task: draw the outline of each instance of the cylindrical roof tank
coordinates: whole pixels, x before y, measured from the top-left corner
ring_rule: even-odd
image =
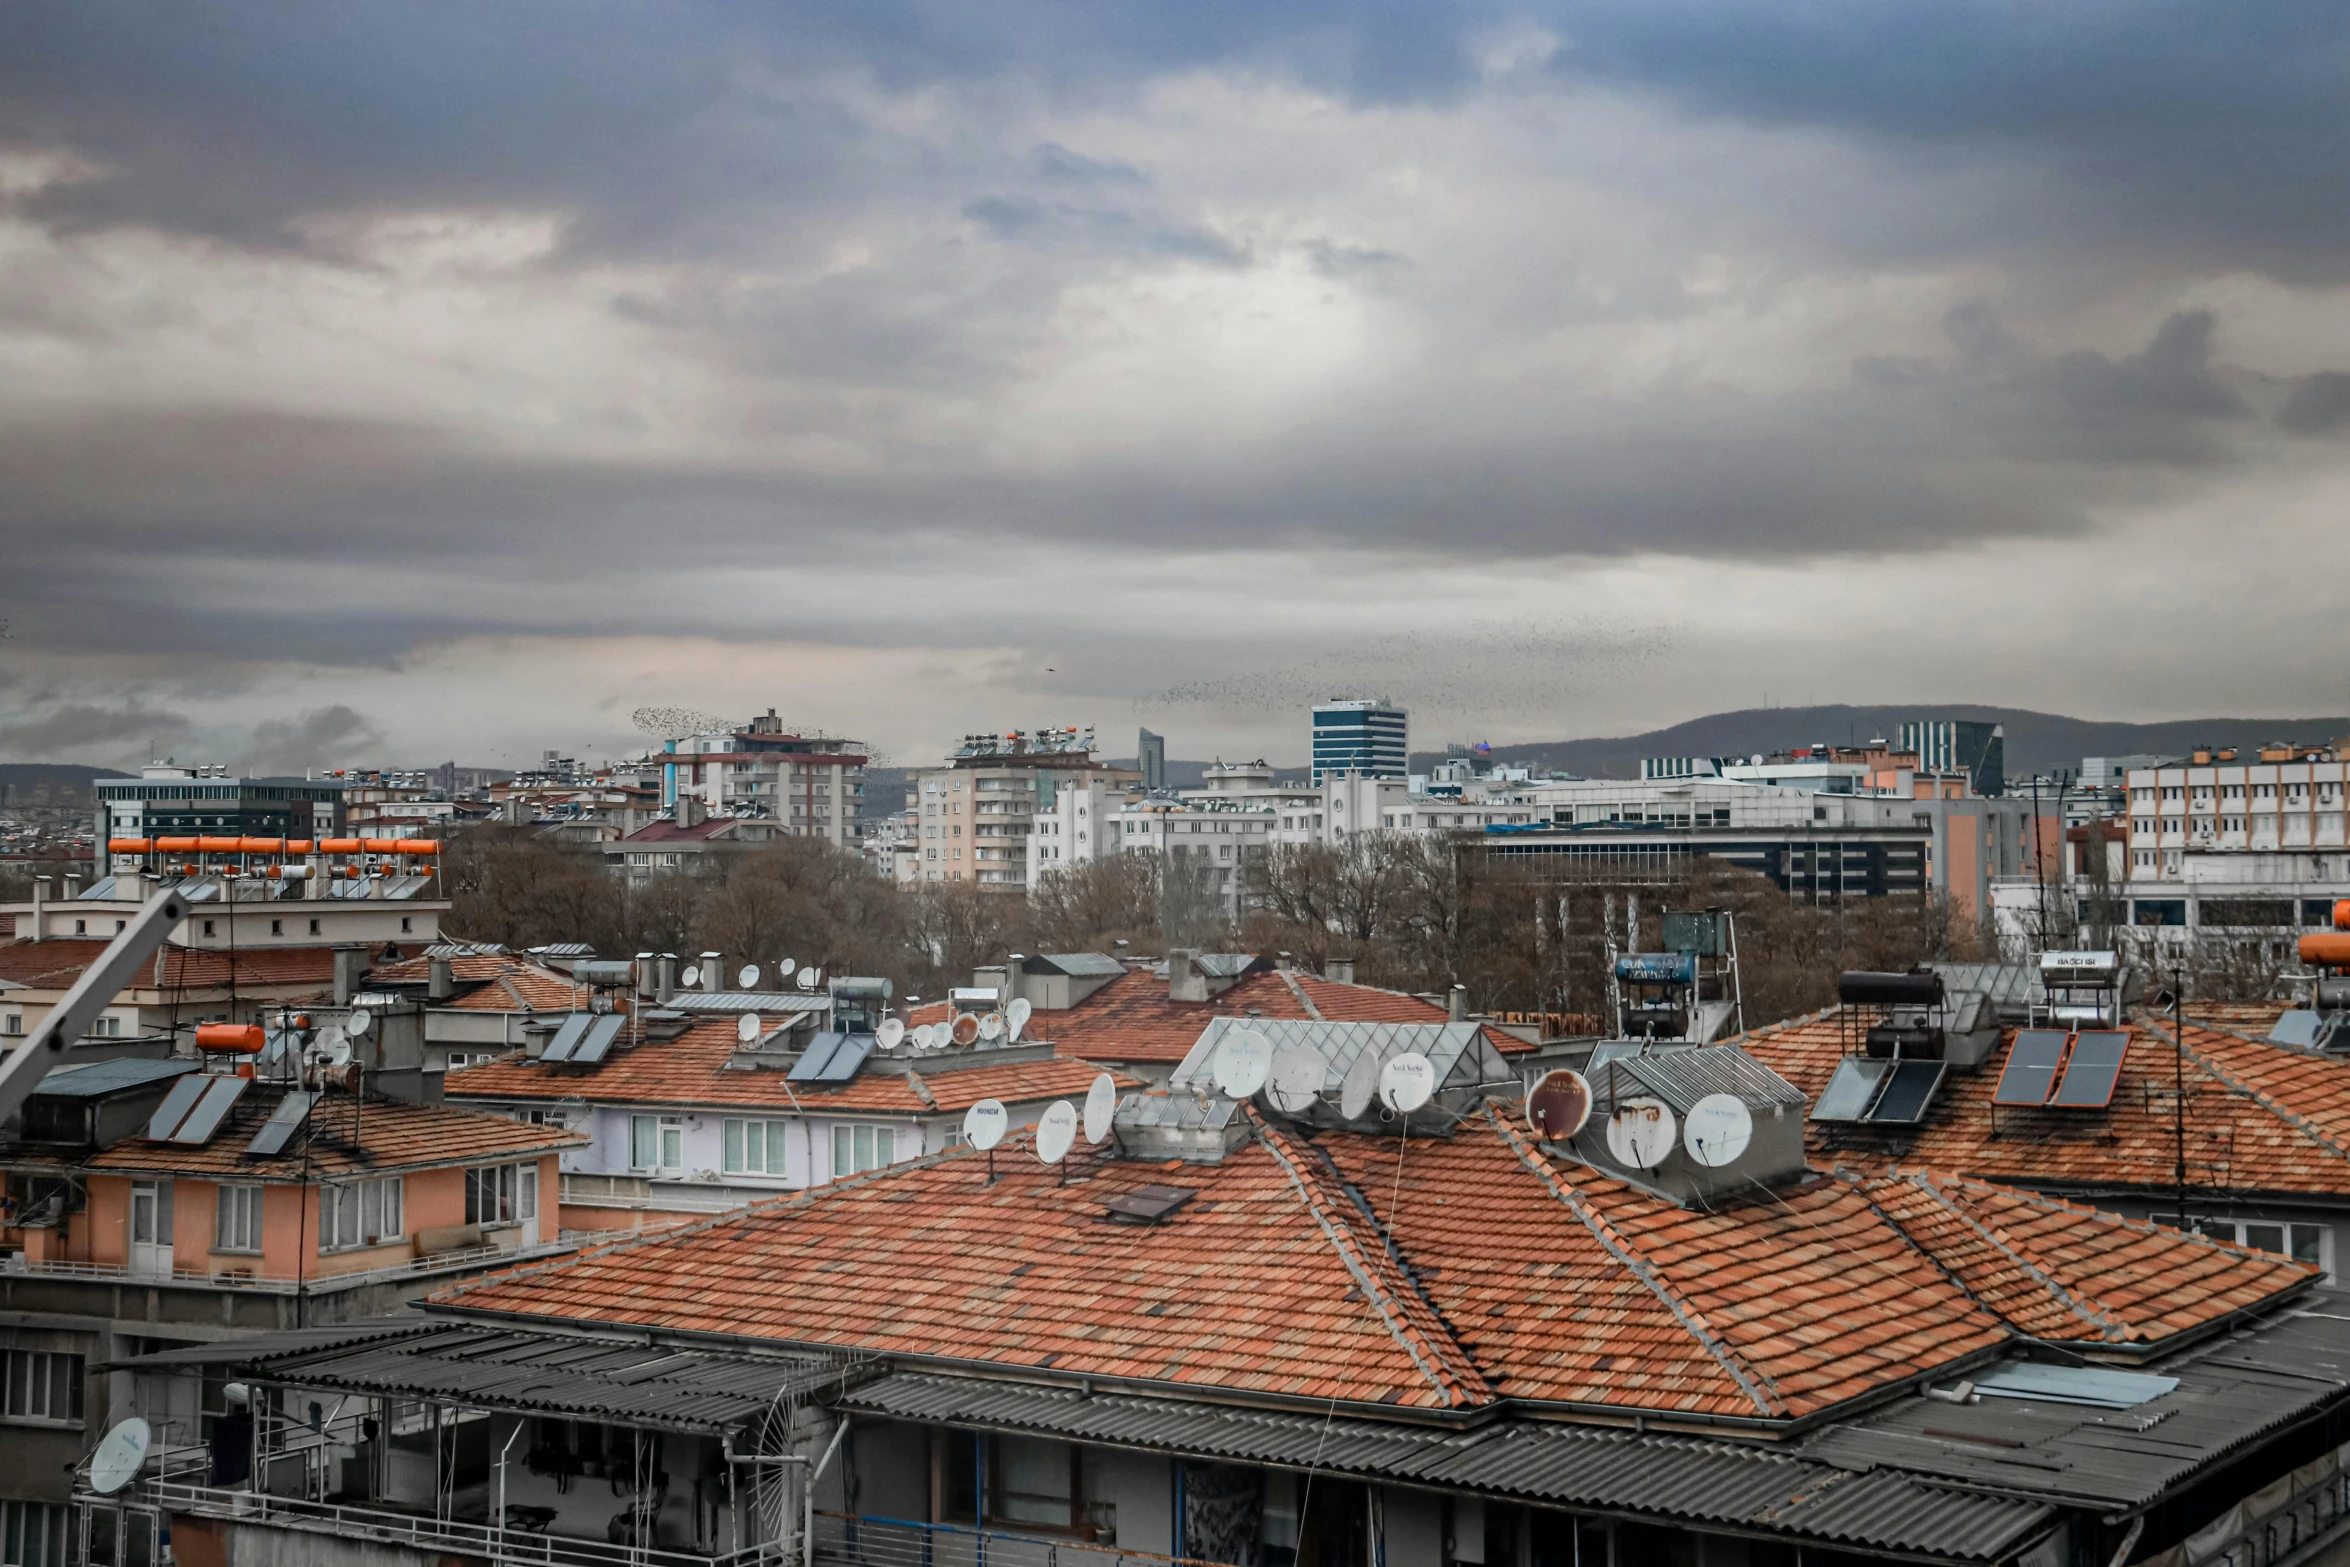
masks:
[[[1939,1005],[1945,996],[1941,974],[1933,972],[1894,973],[1869,971],[1846,971],[1838,977],[1838,998],[1845,1004],[1883,1006],[1910,1005]]]
[[[207,1023],[197,1026],[195,1044],[201,1051],[258,1054],[265,1046],[265,1031],[257,1025],[239,1025],[227,1023]]]
[[[2350,930],[2305,933],[2298,941],[2299,958],[2310,965],[2334,968],[2350,967]]]

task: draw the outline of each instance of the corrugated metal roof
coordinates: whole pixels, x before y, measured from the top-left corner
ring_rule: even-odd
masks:
[[[2042,989],[2037,970],[2030,966],[1993,963],[1936,963],[1932,968],[1943,978],[1946,996],[1954,1002],[1961,996],[1972,993],[1986,996],[2004,1014],[2020,1021],[2031,1004],[2041,999]]]
[[[1328,1063],[1323,1092],[1337,1093],[1357,1059],[1368,1050],[1382,1062],[1412,1050],[1430,1059],[1438,1090],[1478,1087],[1484,1084],[1514,1082],[1514,1074],[1479,1025],[1466,1022],[1346,1022],[1260,1017],[1217,1017],[1208,1022],[1196,1043],[1169,1077],[1169,1087],[1213,1089],[1211,1062],[1229,1032],[1249,1030],[1263,1035],[1277,1051],[1288,1045],[1304,1045],[1319,1051]]]
[[[1893,1467],[1958,1483],[1994,1486],[2107,1509],[2150,1505],[2173,1486],[2210,1472],[2210,1465],[2262,1435],[2350,1394],[2350,1366],[2332,1317],[2298,1313],[2249,1334],[2229,1337],[2159,1367],[2180,1381],[2176,1390],[2125,1410],[2072,1403],[2004,1398],[1969,1406],[1910,1399],[1822,1434],[1804,1447],[1805,1455],[1852,1468]],[[2339,1311],[2345,1302],[2334,1296],[2322,1311]]]
[[[785,1391],[813,1392],[840,1379],[847,1362],[831,1358],[703,1348],[424,1320],[407,1331],[364,1324],[349,1338],[305,1342],[296,1335],[282,1334],[142,1358],[130,1363],[136,1370],[208,1363],[240,1368],[255,1380],[296,1387],[441,1400],[455,1405],[529,1411],[715,1433],[756,1421]]]
[[[1238,1102],[1218,1095],[1203,1100],[1186,1091],[1169,1093],[1129,1094],[1119,1103],[1114,1122],[1125,1129],[1147,1127],[1193,1131],[1222,1131],[1232,1120],[1238,1109]]]
[[[50,1072],[33,1091],[39,1096],[87,1098],[146,1086],[180,1076],[198,1069],[199,1063],[191,1060],[151,1059],[114,1059],[61,1068]]]
[[[805,1013],[826,1011],[830,1003],[826,995],[809,993],[724,991],[718,992],[685,992],[676,993],[665,1005],[677,1011],[700,1014],[763,1013]]]
[[[1684,1116],[1700,1100],[1715,1094],[1727,1094],[1753,1106],[1779,1105],[1798,1109],[1806,1103],[1801,1090],[1735,1044],[1724,1044],[1618,1058],[1594,1070],[1593,1084],[1598,1103],[1612,1109],[1611,1084],[1618,1084],[1626,1098],[1635,1090],[1622,1079],[1631,1079]]]
[[[1543,1424],[1513,1424],[1464,1433],[1233,1409],[1193,1403],[917,1373],[896,1373],[852,1389],[839,1400],[846,1409],[901,1419],[1054,1434],[1060,1437],[1485,1492],[1559,1504],[1759,1529],[1970,1560],[1993,1559],[2045,1526],[2055,1511],[2044,1503],[1968,1492],[1886,1472],[1868,1474],[1741,1444]]]

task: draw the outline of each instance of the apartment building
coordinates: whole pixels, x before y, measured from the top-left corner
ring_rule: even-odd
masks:
[[[1037,865],[1091,858],[1098,850],[1099,819],[1108,801],[1140,782],[1140,773],[1095,760],[1093,731],[1065,728],[968,736],[944,765],[911,773],[907,786],[907,807],[914,820],[914,878],[922,882],[970,882],[995,891],[1026,893]],[[1039,820],[1068,830],[1046,834],[1057,853],[1042,862],[1031,855]],[[1060,803],[1064,790],[1076,795],[1064,813]]]
[[[2350,763],[2342,746],[2273,744],[2241,757],[2232,749],[2200,750],[2173,763],[2128,770],[2126,880],[2112,892],[2127,901],[2126,924],[2182,941],[2199,932],[2227,938],[2276,934],[2329,924],[2334,900],[2350,896]]]
[[[340,837],[345,830],[345,783],[337,778],[231,777],[224,766],[180,766],[166,762],[146,765],[137,779],[99,778],[93,782],[101,835],[122,838],[197,835],[286,838]]]
[[[660,767],[661,806],[674,814],[684,800],[693,800],[704,817],[742,817],[774,821],[791,836],[812,837],[843,847],[853,846],[859,835],[858,817],[868,759],[864,745],[846,739],[788,732],[772,708],[737,730],[672,738],[652,760]]]

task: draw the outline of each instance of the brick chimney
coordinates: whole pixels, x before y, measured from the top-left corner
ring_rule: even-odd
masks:
[[[1198,950],[1193,948],[1170,948],[1166,959],[1169,984],[1169,1000],[1180,1002],[1206,1002],[1209,998],[1207,978],[1197,965]]]

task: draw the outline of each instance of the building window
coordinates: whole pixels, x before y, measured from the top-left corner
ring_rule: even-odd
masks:
[[[786,1173],[786,1122],[728,1118],[722,1124],[722,1167],[724,1173],[780,1176]]]
[[[211,937],[215,934],[214,921],[208,919],[202,922],[202,931],[204,936]]]
[[[214,1251],[258,1254],[262,1249],[263,1188],[259,1185],[241,1184],[224,1184],[219,1187]]]
[[[320,919],[312,918],[308,921],[308,934],[315,936],[321,933]]]
[[[110,1015],[104,1015],[93,1019],[85,1038],[121,1037],[121,1018]]]
[[[465,1223],[491,1225],[523,1222],[537,1217],[537,1164],[533,1162],[467,1169],[466,1174]]]
[[[0,1034],[13,1037],[20,1036],[25,1032],[23,1014],[19,1013],[8,1013],[0,1022]]]
[[[371,1246],[398,1240],[403,1234],[402,1185],[399,1176],[384,1179],[333,1184],[321,1188],[320,1249],[321,1253]]]
[[[2195,1233],[2269,1253],[2291,1257],[2295,1261],[2323,1270],[2329,1280],[2334,1272],[2330,1228],[2322,1225],[2253,1219],[2217,1218],[2193,1215],[2188,1226]],[[2177,1213],[2155,1213],[2150,1216],[2154,1223],[2173,1229],[2181,1227]]]
[[[0,1391],[0,1415],[10,1420],[58,1425],[80,1425],[84,1414],[84,1358],[79,1354],[30,1350],[8,1350],[7,1354],[4,1391]]]
[[[679,1174],[683,1167],[683,1122],[681,1117],[658,1117],[650,1115],[631,1115],[630,1120],[630,1163],[632,1168],[662,1174]]]
[[[10,1500],[0,1501],[0,1563],[8,1567],[65,1567],[69,1558],[67,1529],[72,1515],[67,1504]]]
[[[833,1129],[833,1175],[837,1180],[893,1163],[894,1132],[892,1128],[860,1124],[856,1125],[836,1125]]]
[[[403,933],[407,933],[411,931],[412,927],[411,918],[403,916],[401,920],[401,929]]]

